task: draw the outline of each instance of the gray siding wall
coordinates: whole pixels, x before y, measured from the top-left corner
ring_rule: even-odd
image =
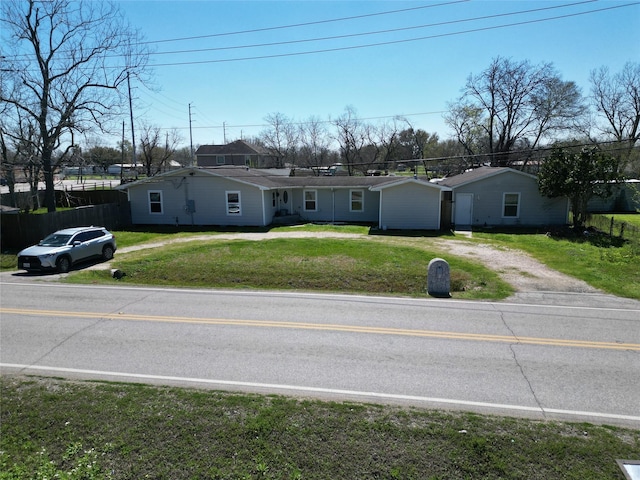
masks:
[[[563,198],[551,199],[543,196],[539,193],[536,179],[513,172],[507,172],[455,188],[453,198],[460,193],[473,193],[473,199],[472,224],[478,226],[486,225],[497,226],[526,226],[549,225],[565,225],[568,220],[568,200]],[[503,217],[503,193],[520,193],[519,214],[517,218],[509,217]]]
[[[250,226],[263,226],[262,202],[265,197],[264,193],[256,187],[244,184],[228,179],[197,176],[185,177],[158,178],[158,183],[148,183],[133,187],[129,189],[131,205],[132,223],[137,224],[223,225]],[[240,202],[241,210],[240,214],[232,215],[227,214],[226,191],[240,192]],[[162,191],[163,210],[161,214],[149,212],[148,191]],[[187,200],[192,200],[195,205],[195,211],[192,215],[186,210]]]
[[[397,229],[434,230],[440,230],[440,206],[441,190],[433,187],[414,183],[408,183],[387,188],[382,191],[382,209],[380,219],[380,228]]]
[[[291,205],[294,213],[299,214],[301,218],[308,221],[327,222],[377,223],[379,206],[379,192],[373,192],[365,188],[334,188],[333,190],[329,188],[311,188],[307,189],[297,189],[292,192],[292,200]],[[317,193],[316,197],[317,201],[317,211],[306,211],[304,208],[304,190],[315,190]],[[364,199],[363,211],[350,211],[351,201],[351,190],[358,190],[363,191],[363,201]]]

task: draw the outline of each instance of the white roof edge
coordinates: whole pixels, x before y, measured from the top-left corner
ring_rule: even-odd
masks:
[[[433,187],[440,190],[448,191],[452,188],[434,183],[420,179],[416,179],[412,177],[407,178],[396,182],[392,182],[382,185],[372,186],[368,188],[372,191],[377,191],[381,190],[395,186],[403,185],[409,183],[414,183],[425,186]]]

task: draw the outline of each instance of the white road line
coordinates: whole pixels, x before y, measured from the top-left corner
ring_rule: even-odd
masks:
[[[417,402],[431,404],[442,404],[501,410],[507,410],[537,413],[541,415],[550,414],[555,414],[559,415],[640,422],[640,416],[635,416],[605,413],[567,410],[492,403],[429,397],[372,392],[367,392],[348,390],[275,384],[269,384],[185,377],[154,375],[81,369],[32,365],[0,363],[0,368],[18,369],[20,373],[39,372],[69,373],[107,377],[125,378],[141,380],[227,386],[313,393],[317,393],[360,398],[371,398]]]

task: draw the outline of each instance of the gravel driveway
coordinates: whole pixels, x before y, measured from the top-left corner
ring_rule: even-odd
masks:
[[[546,291],[553,292],[600,293],[601,291],[578,279],[569,276],[550,268],[524,252],[504,247],[497,247],[486,244],[478,244],[465,241],[437,239],[436,245],[454,255],[476,260],[498,273],[502,279],[513,286],[517,292],[539,292]]]

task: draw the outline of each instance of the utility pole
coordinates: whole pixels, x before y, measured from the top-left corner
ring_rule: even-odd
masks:
[[[121,150],[121,154],[120,175],[120,181],[122,184],[123,178],[124,159],[125,157],[124,151],[125,131],[125,122],[123,119],[122,126],[122,135]]]
[[[137,169],[136,150],[136,146],[134,128],[133,112],[132,107],[132,102],[130,82],[129,72],[127,72],[127,79],[129,99],[130,113],[131,126],[132,138],[132,146],[133,164],[135,173],[135,177],[137,180]]]
[[[191,164],[193,167],[195,163],[194,160],[194,154],[192,136],[192,120],[191,107],[191,103],[188,104],[189,110],[189,124],[190,144],[190,152]]]
[[[226,134],[226,122],[223,122],[223,141],[225,145],[227,143]]]

